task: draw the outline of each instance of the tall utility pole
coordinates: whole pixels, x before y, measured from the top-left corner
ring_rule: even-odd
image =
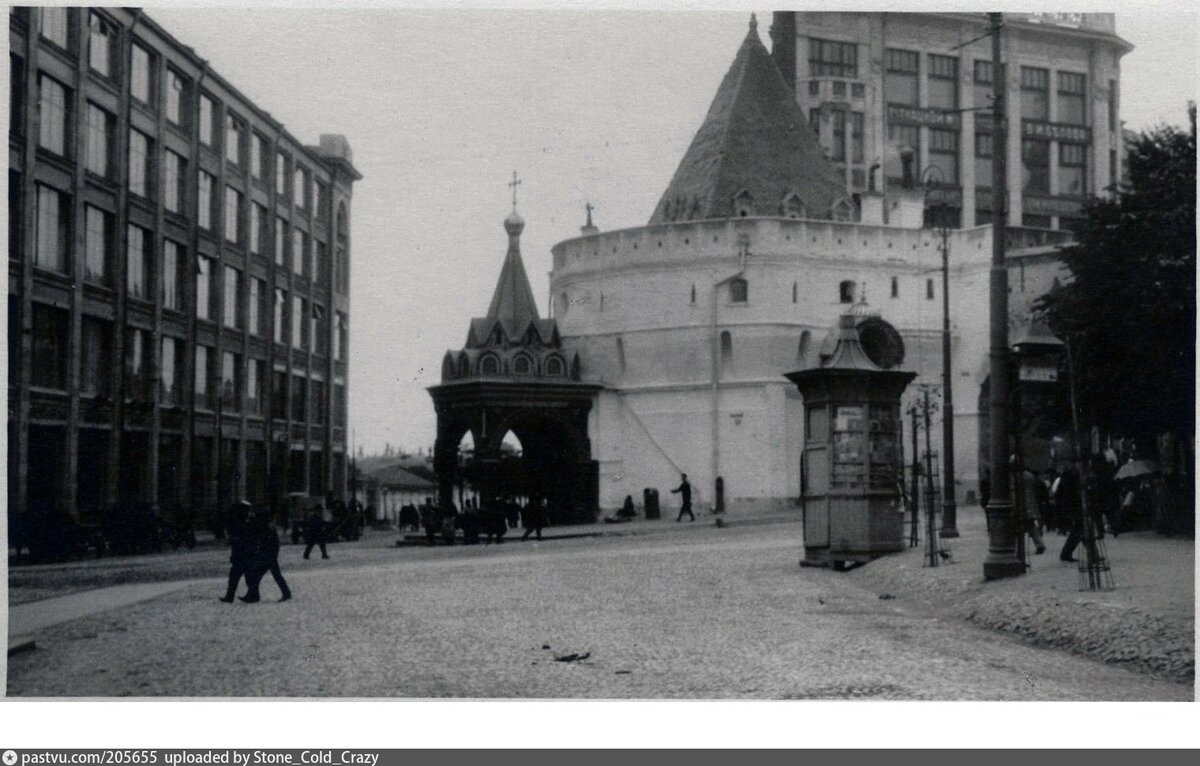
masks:
[[[995,580],[1023,574],[1024,568],[1017,556],[1008,457],[1009,406],[1008,353],[1008,291],[1004,236],[1007,203],[1006,142],[1007,133],[1005,88],[1007,78],[1001,61],[1003,13],[989,13],[989,28],[992,38],[993,110],[993,187],[992,192],[993,232],[993,248],[990,272],[990,359],[989,386],[990,440],[990,498],[985,511],[988,525],[989,551],[983,566],[985,580]]]
[[[943,220],[940,232],[942,240],[943,316],[942,344],[943,348],[943,458],[942,462],[943,478],[943,513],[940,534],[941,538],[958,538],[959,534],[956,525],[956,497],[954,459],[954,448],[950,321],[949,282],[949,255],[948,244],[949,220]],[[941,209],[945,217],[945,206]]]

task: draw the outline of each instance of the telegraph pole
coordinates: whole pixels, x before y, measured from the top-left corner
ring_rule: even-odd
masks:
[[[943,513],[940,534],[941,538],[958,538],[959,533],[956,527],[956,498],[954,456],[953,408],[952,389],[949,282],[949,257],[948,243],[949,221],[943,219],[941,228],[942,248],[943,305],[943,327],[942,334],[943,356],[943,456],[942,464],[943,476]]]
[[[1003,13],[989,13],[989,29],[992,39],[993,97],[993,166],[992,208],[993,212],[993,248],[990,272],[990,360],[989,383],[990,445],[990,498],[985,512],[988,524],[989,551],[983,566],[985,580],[995,580],[1023,574],[1025,569],[1016,554],[1016,540],[1008,460],[1009,394],[1008,365],[1008,291],[1004,240],[1007,179],[1005,156],[1007,134],[1005,88],[1007,78],[1001,61]]]

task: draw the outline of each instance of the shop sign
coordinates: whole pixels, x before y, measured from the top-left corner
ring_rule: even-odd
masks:
[[[935,109],[888,105],[888,119],[890,123],[906,124],[937,128],[957,129],[961,121],[958,113]]]
[[[1022,124],[1022,137],[1049,140],[1064,141],[1074,143],[1090,143],[1090,130],[1085,127],[1076,125],[1024,120]]]
[[[1043,215],[1074,217],[1082,215],[1082,203],[1076,199],[1032,195],[1026,194],[1022,201],[1022,208],[1024,212]]]

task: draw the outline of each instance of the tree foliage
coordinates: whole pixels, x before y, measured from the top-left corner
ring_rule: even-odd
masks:
[[[1064,249],[1062,256],[1072,275],[1068,282],[1040,300],[1037,307],[1057,336],[1068,342],[1073,354],[1080,408],[1089,422],[1109,432],[1143,439],[1171,431],[1194,434],[1195,355],[1196,175],[1195,108],[1191,108],[1191,131],[1163,126],[1137,136],[1128,148],[1128,176],[1113,199],[1096,199],[1086,206],[1086,220],[1076,232],[1075,244]]]

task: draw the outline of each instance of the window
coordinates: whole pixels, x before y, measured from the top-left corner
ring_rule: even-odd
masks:
[[[299,296],[293,296],[292,333],[292,344],[295,349],[305,349],[307,346],[308,324],[306,320],[307,313],[305,300]]]
[[[61,390],[66,388],[67,371],[69,311],[33,302],[32,331],[31,384],[37,387]]]
[[[748,284],[745,279],[735,278],[729,282],[729,298],[732,303],[745,303],[748,299]]]
[[[283,289],[276,288],[274,292],[274,342],[281,344],[286,343],[285,326],[287,307],[287,294]]]
[[[24,62],[20,57],[10,54],[10,114],[9,125],[10,133],[23,136],[25,119],[24,109],[26,101]]]
[[[272,379],[271,416],[277,420],[285,420],[287,416],[287,373],[283,370],[277,369],[273,371]]]
[[[846,158],[846,125],[847,113],[839,109],[834,109],[832,113],[832,143],[829,155],[830,159],[836,162],[844,162]]]
[[[153,89],[152,84],[152,60],[151,53],[139,44],[133,43],[131,52],[130,91],[133,98],[147,105],[152,104]]]
[[[8,211],[8,229],[9,259],[17,261],[23,260],[24,256],[23,247],[23,197],[21,183],[21,175],[10,168],[9,172]]]
[[[150,180],[149,176],[150,160],[150,139],[138,130],[130,129],[129,158],[129,179],[128,183],[130,192],[142,197],[150,197]]]
[[[201,94],[199,101],[199,112],[200,116],[199,125],[199,138],[201,143],[206,146],[210,147],[214,147],[214,132],[215,104],[213,100],[205,94]]]
[[[248,359],[246,366],[246,386],[245,390],[246,400],[246,411],[251,414],[262,414],[262,404],[263,398],[262,385],[265,375],[265,361],[257,359]]]
[[[276,160],[276,194],[284,198],[288,192],[287,177],[287,157],[282,153],[277,153]]]
[[[265,282],[255,277],[250,277],[248,289],[247,309],[247,318],[248,330],[252,335],[261,336],[263,323],[265,322],[264,310]]]
[[[240,272],[235,268],[226,265],[224,269],[223,316],[223,322],[226,327],[233,328],[240,328],[240,307],[239,303],[240,293]]]
[[[182,266],[182,259],[183,247],[170,239],[164,240],[160,287],[161,292],[162,308],[181,312],[183,308],[183,292],[184,282],[182,278],[185,272]]]
[[[1087,194],[1087,145],[1059,143],[1059,165],[1058,194],[1081,196]]]
[[[307,208],[308,172],[306,169],[297,166],[294,171],[293,176],[294,187],[293,198],[296,205],[301,208]]]
[[[958,108],[958,58],[934,54],[929,54],[928,59],[928,106],[935,109],[954,110]]]
[[[797,194],[792,193],[784,200],[783,209],[784,215],[789,218],[797,219],[806,217],[806,212],[804,204]]]
[[[152,240],[152,234],[138,226],[130,224],[127,228],[126,275],[127,294],[131,297],[144,299],[148,298],[147,272],[148,248]]]
[[[38,184],[37,189],[37,208],[35,265],[41,268],[63,273],[68,273],[69,212],[69,200],[66,195],[54,189]]]
[[[256,254],[261,253],[262,247],[262,242],[265,235],[267,210],[256,203],[252,203],[251,208],[250,227],[249,246],[250,252]]]
[[[827,76],[853,78],[858,77],[857,68],[857,48],[856,44],[809,38],[810,57],[810,76],[817,77]]]
[[[67,146],[69,103],[67,89],[61,84],[46,75],[41,75],[39,79],[39,146],[61,156],[67,156]]]
[[[839,283],[839,302],[843,304],[852,304],[855,299],[855,281],[846,280]]]
[[[935,167],[939,169],[944,183],[954,185],[959,184],[958,161],[958,132],[953,130],[931,129],[929,131],[929,167]]]
[[[831,83],[832,87],[832,95],[836,97],[844,97],[846,94],[846,83],[843,81],[835,81]]]
[[[292,265],[294,273],[301,276],[306,275],[306,237],[304,233],[297,229],[293,229],[292,234]]]
[[[721,365],[723,369],[727,368],[732,362],[732,340],[731,333],[727,330],[720,333],[720,357]]]
[[[328,224],[329,220],[329,212],[328,208],[329,200],[329,186],[318,181],[316,184],[316,219],[320,222]]]
[[[65,50],[69,47],[69,9],[65,7],[42,7],[41,12],[40,33],[43,38]]]
[[[186,160],[175,152],[167,150],[163,154],[164,164],[163,201],[166,210],[175,213],[181,213],[186,194]]]
[[[148,330],[128,326],[125,330],[124,362],[125,376],[125,401],[150,401],[152,397],[150,366],[151,348],[150,350],[151,334]]]
[[[885,103],[913,106],[918,106],[918,52],[893,49],[886,49],[886,67],[884,81]]]
[[[116,39],[116,28],[96,12],[89,12],[89,66],[92,71],[106,79],[112,75],[112,57]]]
[[[809,81],[808,85],[808,89],[809,95],[814,96],[818,96],[820,92],[820,82],[814,79]],[[810,71],[812,66],[810,61]]]
[[[338,360],[344,360],[346,357],[348,330],[346,317],[342,314],[338,314],[336,332],[333,339],[334,345],[334,358]]]
[[[856,163],[860,163],[864,161],[864,136],[865,132],[864,123],[864,114],[861,112],[850,112],[848,115],[850,127],[851,149],[850,161]]]
[[[820,141],[821,137],[821,130],[820,125],[821,119],[821,108],[818,106],[814,106],[808,112],[809,123],[815,137]]]
[[[95,317],[86,316],[82,317],[82,333],[80,359],[80,394],[87,396],[108,396],[111,392],[111,379],[107,366],[112,357],[112,323]]]
[[[197,408],[204,409],[211,409],[212,403],[210,397],[210,372],[209,367],[210,361],[210,348],[198,343],[195,348],[194,391],[194,403]]]
[[[229,351],[223,351],[222,355],[221,376],[221,400],[223,408],[236,410],[240,409],[238,385],[240,377],[240,359],[238,355]]]
[[[277,217],[275,231],[275,244],[274,261],[277,266],[285,266],[286,220]]]
[[[977,110],[984,111],[993,106],[993,63],[989,60],[975,60],[973,66],[974,98],[974,105]]]
[[[899,298],[898,281],[898,277],[892,276],[890,282],[890,298]]]
[[[224,227],[226,240],[235,243],[241,243],[240,210],[242,193],[231,187],[227,187],[225,195],[225,208]]]
[[[313,264],[313,280],[319,285],[323,287],[328,285],[327,262],[327,244],[317,239],[314,243]]]
[[[1021,67],[1021,87],[1020,106],[1022,119],[1040,121],[1049,121],[1049,74],[1047,69],[1028,67]]]
[[[195,308],[197,317],[206,320],[211,319],[212,284],[213,264],[212,259],[202,256],[197,256],[196,303]]]
[[[934,289],[934,280],[931,278],[926,278],[926,300],[933,300],[935,296]]]
[[[1022,149],[1023,191],[1028,192],[1049,194],[1049,141],[1025,139],[1022,143]]]
[[[160,371],[159,375],[160,403],[165,406],[171,406],[179,404],[178,382],[179,378],[177,365],[182,358],[179,352],[180,340],[167,336],[162,336],[160,340]]]
[[[344,383],[335,381],[333,388],[332,419],[335,426],[345,426],[345,387]],[[556,359],[551,359],[548,364],[548,374],[561,375],[561,362]],[[556,371],[552,373],[549,372],[550,366],[556,366]]]
[[[242,122],[232,113],[227,111],[225,117],[225,157],[227,161],[239,165],[241,161],[241,144]]]
[[[1022,226],[1028,228],[1051,229],[1051,216],[1029,214],[1027,213],[1022,215]]]
[[[1118,181],[1119,171],[1118,158],[1118,154],[1116,150],[1109,150],[1109,182],[1110,186],[1115,187]],[[12,220],[12,216],[10,216],[10,220]]]
[[[903,164],[901,156],[901,150],[906,147],[913,150],[913,166],[914,172],[922,166],[919,141],[919,127],[912,125],[890,123],[887,128],[889,149],[885,154],[885,170],[886,178],[898,182],[903,178]]]
[[[90,205],[85,207],[85,279],[100,284],[109,285],[111,272],[110,262],[111,242],[111,216],[103,211]]]
[[[310,381],[312,405],[311,410],[311,422],[315,424],[324,424],[324,382],[319,380]]]
[[[311,322],[312,344],[313,352],[318,355],[325,356],[328,350],[327,345],[327,338],[325,312],[325,308],[314,303],[312,307],[312,318]]]
[[[977,187],[991,187],[993,182],[992,161],[993,137],[991,133],[977,133],[975,135],[975,182]]]
[[[344,294],[348,292],[349,280],[348,239],[348,217],[344,201],[338,207],[336,223],[336,253],[335,274],[337,291]]]
[[[1082,74],[1066,72],[1058,72],[1057,122],[1079,125],[1087,125],[1085,89],[1086,77]]]
[[[214,177],[205,171],[201,170],[198,175],[198,223],[201,228],[211,230],[213,225],[214,211]]]
[[[1118,128],[1118,88],[1116,79],[1110,79],[1108,82],[1108,118],[1109,130],[1115,132]]]
[[[794,281],[792,287],[792,303],[796,304],[798,300],[798,283]]]
[[[171,123],[179,127],[186,127],[187,123],[186,117],[187,89],[187,80],[175,71],[168,68],[166,92],[166,119]]]
[[[291,400],[291,416],[293,420],[300,421],[306,420],[306,386],[307,382],[305,378],[296,374],[293,378],[293,388]]]
[[[253,132],[250,147],[251,154],[250,161],[250,169],[253,177],[260,180],[268,178],[268,172],[267,161],[269,157],[269,148],[267,144],[267,139],[259,133]]]

